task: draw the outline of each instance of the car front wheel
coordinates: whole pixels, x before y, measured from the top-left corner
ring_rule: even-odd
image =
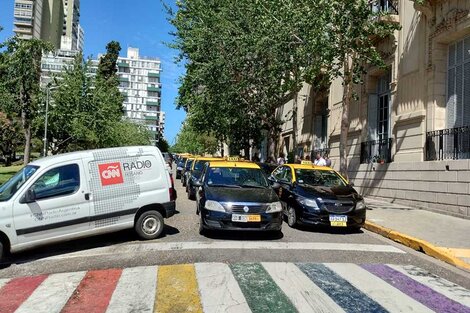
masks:
[[[290,205],[288,205],[287,212],[287,222],[290,227],[294,228],[297,224],[297,219],[296,212],[294,207]]]

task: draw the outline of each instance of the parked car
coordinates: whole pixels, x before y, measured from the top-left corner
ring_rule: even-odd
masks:
[[[182,186],[185,187],[187,187],[186,186],[192,165],[192,164],[196,158],[196,156],[191,156],[193,157],[188,157],[181,173],[181,178]]]
[[[198,190],[196,194],[197,208],[196,213],[200,215],[199,231],[202,235],[206,229],[218,230],[244,230],[280,232],[282,227],[282,206],[278,197],[270,186],[266,177],[258,165],[250,162],[223,162],[211,161],[206,166],[199,181],[193,183]]]
[[[129,228],[133,228],[142,239],[156,239],[164,230],[164,218],[174,216],[176,195],[172,179],[167,169],[162,155],[158,148],[149,146],[104,149],[75,152],[42,158],[26,165],[0,188],[0,260],[5,251],[15,252],[42,245]]]
[[[210,157],[197,157],[192,163],[192,165],[190,170],[187,175],[188,177],[186,185],[186,189],[187,195],[189,200],[195,200],[195,195],[196,191],[195,189],[194,182],[200,179],[203,168],[206,163],[212,161],[224,161],[224,159],[222,158]]]
[[[313,225],[325,225],[335,227],[347,227],[359,229],[363,226],[366,218],[366,207],[363,197],[338,173],[329,167],[316,166],[311,164],[284,164],[276,169],[269,178],[283,205],[283,211],[287,218],[287,222],[290,227],[295,227],[298,223]]]

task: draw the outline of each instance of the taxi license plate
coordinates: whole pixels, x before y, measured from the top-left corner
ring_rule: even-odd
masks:
[[[246,215],[236,214],[232,214],[232,221],[235,222],[260,222],[261,220],[261,216],[259,215]]]
[[[329,217],[330,225],[334,227],[346,227],[347,225],[347,216],[345,215],[330,215]]]

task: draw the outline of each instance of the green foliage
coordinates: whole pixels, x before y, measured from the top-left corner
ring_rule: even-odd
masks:
[[[344,107],[348,107],[353,95],[351,86],[362,82],[362,77],[369,66],[385,66],[376,47],[377,40],[391,34],[398,26],[381,22],[379,15],[371,11],[367,0],[274,0],[270,1],[248,0],[180,0],[176,14],[170,11],[171,21],[175,28],[173,47],[180,51],[179,59],[185,61],[186,75],[182,78],[177,107],[185,109],[188,113],[188,122],[194,131],[214,134],[218,140],[228,142],[233,150],[248,146],[251,138],[256,144],[260,139],[262,130],[267,130],[272,141],[276,141],[282,121],[276,113],[277,108],[290,99],[294,99],[294,113],[296,109],[297,94],[300,90],[303,82],[308,82],[318,89],[328,87],[333,79],[343,77],[345,88]],[[348,132],[347,126],[341,132]],[[349,120],[344,122],[349,126]]]
[[[120,42],[112,41],[107,44],[106,49],[106,54],[100,59],[98,67],[97,76],[107,81],[114,78],[117,72],[117,61],[121,47],[119,43]]]
[[[21,120],[22,129],[24,137],[25,148],[24,153],[24,162],[28,164],[30,157],[30,148],[32,136],[31,126],[33,120],[37,114],[40,101],[40,89],[39,85],[41,66],[40,66],[42,54],[52,50],[52,44],[36,39],[24,40],[17,37],[12,37],[0,46],[6,49],[1,53],[0,62],[0,93],[6,96],[6,101],[2,100],[1,106],[3,111]]]
[[[218,145],[218,141],[214,136],[205,134],[195,130],[190,124],[184,123],[182,128],[177,137],[176,142],[170,149],[171,152],[176,153],[190,153],[200,155],[209,154],[213,154],[217,151]]]
[[[157,141],[157,146],[160,150],[162,152],[168,152],[170,147],[169,146],[168,142],[163,138],[159,138],[158,143]]]
[[[5,159],[6,166],[10,166],[14,154],[18,147],[22,143],[21,137],[17,135],[21,130],[21,125],[20,121],[16,118],[12,117],[8,117],[6,113],[0,112],[0,151]]]

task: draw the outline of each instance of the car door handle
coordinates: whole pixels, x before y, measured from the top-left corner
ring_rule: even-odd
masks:
[[[85,195],[85,200],[90,200],[91,193],[85,193],[85,194],[84,197]]]

